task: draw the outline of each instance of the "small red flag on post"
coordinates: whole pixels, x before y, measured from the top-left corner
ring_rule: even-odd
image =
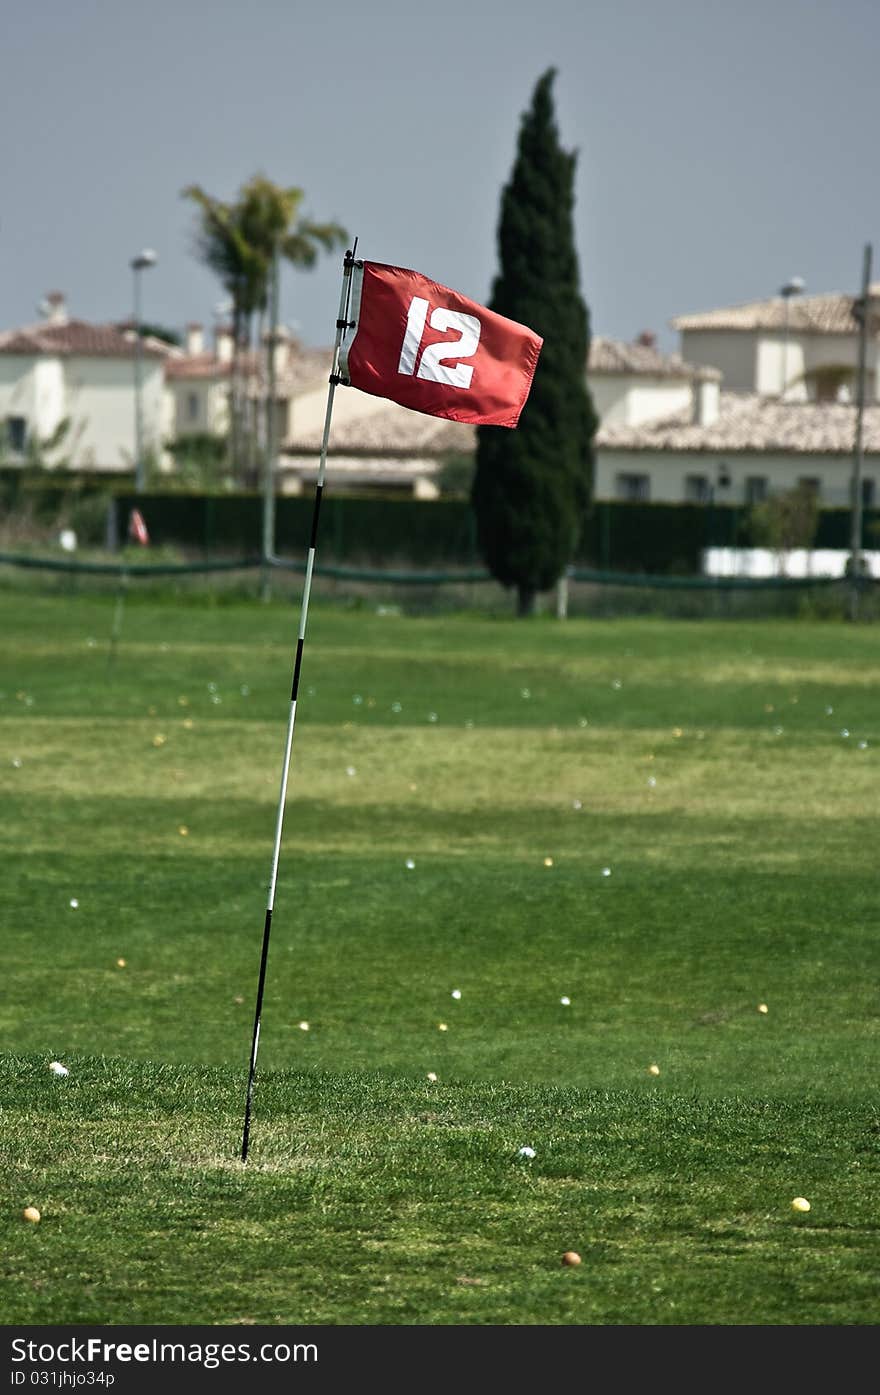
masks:
[[[353,336],[340,352],[340,379],[370,394],[385,397],[414,410],[460,422],[515,428],[529,393],[543,340],[537,333],[410,269],[366,261],[353,264],[349,324],[354,326]]]
[[[145,521],[142,514],[139,509],[133,508],[130,513],[128,532],[130,538],[140,544],[145,545],[149,545],[149,536]]]

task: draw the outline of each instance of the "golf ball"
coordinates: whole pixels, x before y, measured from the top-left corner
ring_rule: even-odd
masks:
[[[25,1220],[34,1223],[38,1223],[41,1219],[41,1213],[36,1207],[29,1205],[23,1209],[22,1215]]]
[[[562,1256],[562,1265],[572,1267],[580,1265],[581,1261],[580,1255],[574,1251],[565,1251]]]
[[[808,1212],[811,1208],[810,1203],[806,1198],[797,1196],[791,1202],[792,1209],[797,1212]]]
[[[49,1070],[54,1074],[58,1076],[67,1076],[69,1073],[69,1069],[59,1061],[52,1061],[49,1066]]]

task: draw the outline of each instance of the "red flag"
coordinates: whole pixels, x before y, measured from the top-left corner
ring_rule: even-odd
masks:
[[[143,545],[149,544],[149,537],[144,518],[140,511],[136,507],[130,511],[128,534],[131,539]]]
[[[543,339],[537,333],[409,269],[365,261],[353,267],[350,317],[355,326],[354,335],[340,353],[340,372],[353,386],[373,395],[386,397],[416,411],[461,422],[515,427],[530,390]]]

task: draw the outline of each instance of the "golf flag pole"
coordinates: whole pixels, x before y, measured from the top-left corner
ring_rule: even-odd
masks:
[[[316,485],[310,537],[303,588],[300,619],[292,682],[290,705],[275,827],[274,844],[262,943],[240,1161],[246,1162],[248,1154],[252,1100],[260,1033],[262,1007],[272,918],[281,846],[283,819],[285,805],[310,592],[316,549],[319,514],[323,491],[330,426],[335,389],[340,380],[338,373],[340,347],[344,331],[351,326],[346,319],[357,238],[351,251],[346,253],[328,393],[318,475]]]

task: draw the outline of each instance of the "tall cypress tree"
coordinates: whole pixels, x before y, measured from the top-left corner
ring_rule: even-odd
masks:
[[[581,296],[573,226],[575,152],[564,152],[559,143],[552,96],[553,67],[537,81],[530,110],[523,115],[512,175],[502,194],[498,231],[500,271],[493,284],[490,308],[535,330],[544,340],[529,397],[515,429],[489,426],[477,427],[476,467],[471,492],[480,551],[492,575],[506,587],[516,587],[519,616],[533,613],[538,592],[552,588],[574,556],[591,496],[594,460],[592,443],[598,421],[585,378],[590,331],[588,310]]]

